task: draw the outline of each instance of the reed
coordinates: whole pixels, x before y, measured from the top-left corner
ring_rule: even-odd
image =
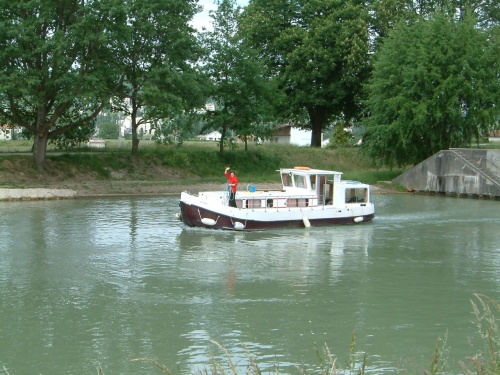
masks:
[[[305,375],[310,374],[333,375],[341,374],[342,375],[364,375],[366,372],[366,353],[355,351],[355,336],[353,333],[350,349],[349,357],[346,362],[346,366],[343,368],[337,364],[337,357],[331,353],[329,347],[325,344],[320,350],[314,342],[314,348],[318,361],[318,365],[310,368],[296,366],[295,371],[299,374]],[[195,375],[240,375],[243,373],[250,375],[259,375],[263,373],[256,360],[245,347],[244,350],[246,356],[247,362],[244,366],[237,366],[234,362],[229,352],[225,347],[215,340],[210,340],[216,349],[220,351],[225,361],[219,360],[213,350],[210,350],[210,365],[198,371]],[[172,373],[168,368],[149,358],[138,358],[131,361],[138,362],[145,362],[157,368],[162,372],[171,375]],[[273,369],[266,369],[266,373],[278,375],[281,371],[279,363],[276,363]]]
[[[446,345],[447,339],[447,333],[443,340],[440,336],[436,342],[436,346],[431,359],[430,371],[424,370],[424,375],[434,375],[444,373],[447,367],[447,357],[448,349]]]
[[[476,300],[471,300],[477,330],[483,343],[483,349],[478,351],[474,354],[468,356],[464,362],[460,362],[462,373],[466,375],[496,375],[500,374],[500,337],[495,312],[500,312],[500,304],[484,294],[474,294]],[[470,339],[471,348],[473,348],[472,343]]]
[[[172,373],[170,369],[156,361],[149,358],[138,358],[130,360],[133,362],[145,362],[159,369],[163,373],[171,375]]]
[[[468,339],[472,354],[466,357],[464,361],[457,362],[461,371],[457,372],[464,375],[496,375],[500,374],[500,339],[499,330],[495,313],[500,312],[500,304],[484,294],[475,293],[474,297],[471,301],[476,326],[479,337],[475,339],[470,337]],[[438,338],[431,360],[430,371],[423,371],[427,375],[445,374],[450,373],[450,368],[451,364],[448,361],[449,349],[446,345],[446,336],[444,339]],[[483,349],[475,349],[478,340],[482,343]]]
[[[495,313],[500,312],[500,304],[486,295],[476,293],[471,302],[477,330],[479,334],[479,339],[483,346],[483,350],[477,350],[463,361],[459,361],[459,371],[454,371],[450,368],[454,365],[448,362],[449,350],[447,346],[447,334],[442,338],[438,338],[431,360],[429,370],[421,369],[412,372],[406,369],[399,369],[402,374],[423,373],[427,375],[448,374],[479,375],[500,375],[500,339],[499,330]],[[345,366],[339,365],[338,357],[332,353],[326,343],[320,349],[314,342],[314,348],[318,362],[316,366],[296,366],[295,370],[297,374],[306,375],[310,374],[331,375],[364,375],[369,372],[367,353],[356,349],[356,336],[353,332]],[[238,375],[242,374],[259,375],[263,373],[258,364],[258,360],[244,347],[246,360],[244,366],[235,364],[231,355],[225,347],[215,340],[210,340],[213,346],[210,350],[210,365],[196,372],[195,375]],[[144,357],[135,359],[131,361],[145,363],[152,366],[152,370],[143,373],[152,374],[158,370],[162,373],[172,375],[173,373],[169,368],[152,359]],[[282,371],[278,362],[270,369],[266,369],[265,373],[279,375]],[[99,366],[98,375],[104,375],[103,369]],[[468,338],[472,348],[476,347],[473,344],[474,339]],[[3,365],[3,373],[9,375],[7,368]],[[223,354],[219,356],[213,349]],[[292,373],[287,369],[286,374]],[[180,368],[177,373],[181,373]]]
[[[447,344],[447,332],[443,338],[438,338],[431,358],[429,370],[422,369],[411,372],[406,369],[401,369],[401,374],[422,373],[426,375],[449,374],[459,373],[465,375],[500,375],[500,335],[495,312],[500,312],[500,304],[487,296],[480,294],[474,294],[474,298],[471,302],[479,337],[483,345],[483,349],[476,352],[458,363],[459,371],[452,371],[453,364],[449,363],[450,350]],[[368,372],[367,353],[356,349],[356,335],[353,333],[349,350],[349,354],[344,367],[340,366],[338,359],[325,343],[320,349],[314,342],[314,348],[318,362],[316,366],[309,368],[303,366],[296,368],[296,372],[303,375],[310,374],[333,375],[363,375]],[[198,374],[211,375],[238,375],[243,373],[242,368],[235,365],[228,351],[219,343],[212,340],[217,349],[223,352],[227,362],[226,364],[217,359],[211,350],[211,366],[202,370]],[[253,375],[262,373],[255,358],[245,351],[248,361],[244,373]],[[276,364],[273,371],[267,370],[266,373],[273,374],[280,374],[280,365]],[[156,362],[148,359],[141,359],[156,366],[161,368]],[[472,339],[468,338],[473,349]]]

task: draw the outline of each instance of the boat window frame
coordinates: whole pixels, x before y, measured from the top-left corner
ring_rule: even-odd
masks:
[[[307,189],[308,187],[307,181],[309,176],[307,176],[304,174],[293,173],[293,181],[294,187],[299,188]],[[302,182],[301,185],[303,185],[303,186],[299,186],[299,179],[303,181]]]
[[[354,186],[350,187],[350,186],[345,188],[345,203],[347,204],[351,204],[368,203],[369,194],[368,191],[368,187],[364,186]],[[354,194],[350,193],[354,192]]]
[[[282,179],[282,186],[285,187],[293,187],[293,182],[292,173],[290,172],[283,172],[285,173],[281,173]]]

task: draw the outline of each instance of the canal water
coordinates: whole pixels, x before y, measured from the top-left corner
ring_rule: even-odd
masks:
[[[297,368],[316,370],[325,345],[338,358],[336,366],[344,368],[351,355],[366,353],[368,373],[421,373],[429,368],[436,341],[446,338],[444,353],[450,373],[459,373],[458,361],[483,349],[472,310],[476,292],[500,301],[500,202],[492,201],[398,194],[373,196],[377,210],[375,221],[356,226],[258,232],[229,232],[188,228],[176,220],[178,198],[146,198],[17,202],[0,202],[0,368],[12,375],[95,374],[100,368],[104,374],[156,374],[162,372],[150,363],[132,360],[146,357],[182,375],[209,369],[214,360],[226,366],[229,358],[240,374],[254,361],[264,373],[298,373]]]

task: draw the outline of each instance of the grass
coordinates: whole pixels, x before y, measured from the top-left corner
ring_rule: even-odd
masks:
[[[342,171],[345,179],[356,180],[375,185],[378,181],[389,181],[401,174],[402,170],[383,168],[379,169],[373,168],[370,160],[363,157],[357,148],[323,149],[274,144],[266,144],[258,146],[251,142],[246,152],[241,144],[238,149],[227,149],[223,154],[219,153],[218,144],[214,142],[206,142],[194,141],[186,142],[181,146],[162,146],[150,141],[141,141],[139,149],[139,158],[135,161],[130,155],[131,146],[130,141],[107,141],[105,149],[93,149],[85,148],[63,152],[51,149],[47,154],[48,175],[72,178],[80,174],[102,180],[110,179],[114,175],[127,175],[129,179],[154,180],[161,180],[162,170],[174,170],[187,181],[211,182],[219,181],[222,171],[228,166],[235,170],[239,178],[253,183],[278,182],[276,170],[283,167],[306,166],[322,169]],[[29,154],[31,146],[28,141],[5,141],[0,143],[0,172],[9,172],[14,175],[18,171],[25,173],[35,173]],[[157,171],[148,176],[150,170]],[[19,164],[22,159],[24,164]]]
[[[276,170],[282,167],[307,166],[321,169],[342,171],[344,179],[360,181],[371,184],[381,184],[385,181],[391,181],[405,171],[401,169],[374,168],[371,161],[362,156],[357,147],[330,149],[323,149],[266,143],[260,146],[249,142],[247,152],[242,144],[237,144],[235,149],[227,148],[223,154],[219,153],[218,142],[187,141],[181,146],[163,146],[149,140],[142,140],[139,146],[140,160],[133,160],[130,155],[131,140],[106,140],[106,147],[102,149],[90,149],[86,147],[62,152],[49,145],[47,156],[50,161],[49,174],[70,177],[75,177],[82,174],[103,180],[110,179],[114,175],[127,175],[129,179],[137,179],[146,180],[155,178],[146,172],[153,167],[157,170],[177,170],[181,176],[185,175],[186,181],[212,182],[219,181],[221,172],[228,164],[235,170],[239,178],[256,183],[277,182]],[[0,141],[0,171],[9,171],[9,163],[1,163],[7,158],[30,157],[32,141]],[[478,147],[500,149],[500,142],[489,142]],[[20,169],[34,169],[31,164],[24,163]],[[20,168],[20,164],[12,163],[12,168]],[[156,180],[161,173],[156,173]]]

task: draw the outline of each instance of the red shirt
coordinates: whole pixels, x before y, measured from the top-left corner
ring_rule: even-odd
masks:
[[[226,178],[228,179],[228,183],[230,184],[234,184],[234,186],[231,186],[231,189],[232,193],[236,193],[238,182],[238,180],[236,176],[234,176],[234,177],[229,174],[225,173]]]

